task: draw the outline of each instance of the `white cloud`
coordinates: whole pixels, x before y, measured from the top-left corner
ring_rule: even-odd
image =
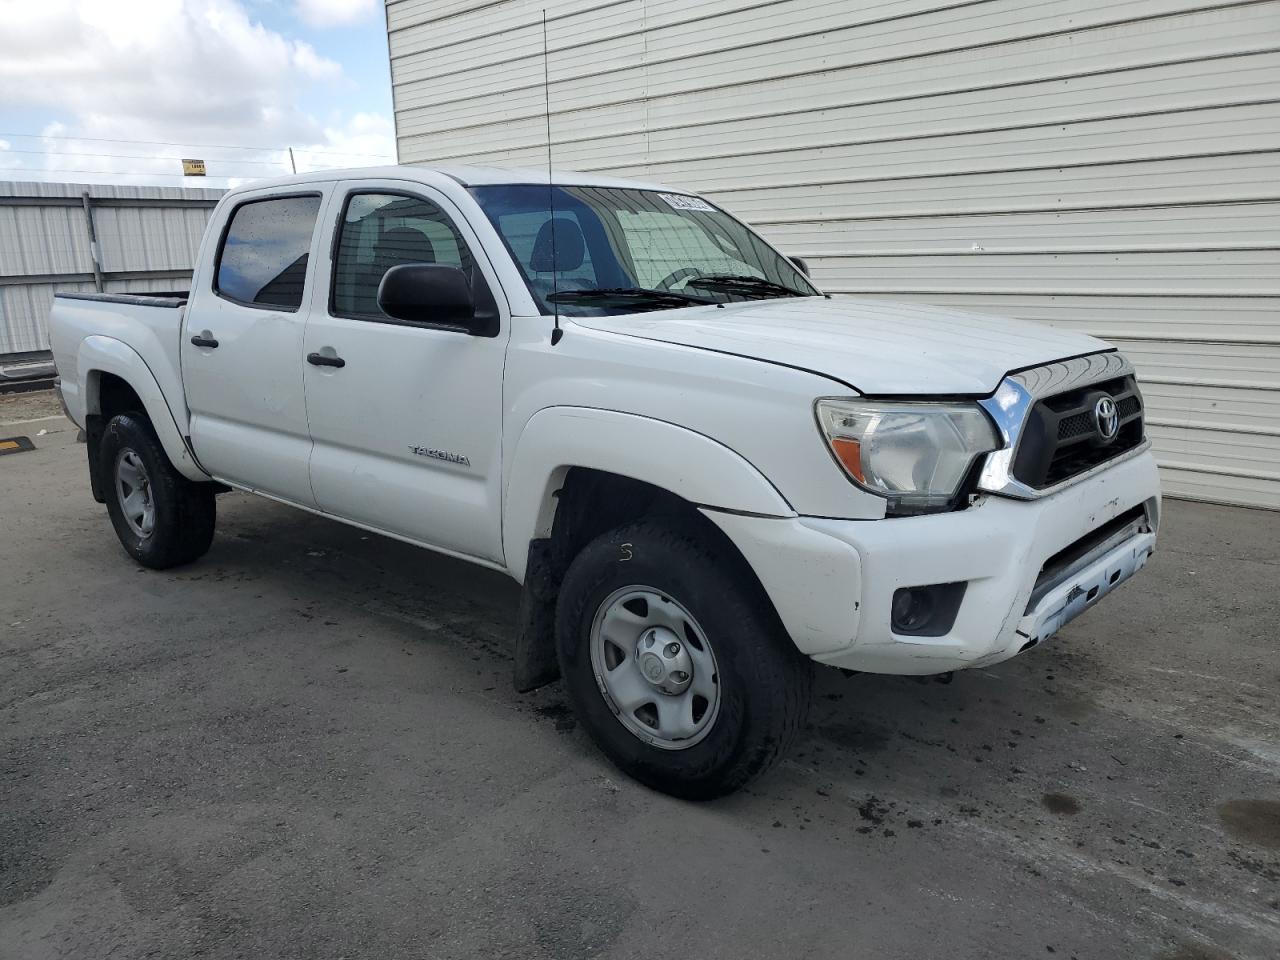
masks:
[[[178,158],[195,155],[208,161],[208,186],[222,186],[230,180],[289,173],[287,152],[182,147],[178,144],[267,145],[306,144],[313,150],[339,150],[394,156],[393,136],[358,116],[346,122],[339,115],[319,121],[298,106],[300,92],[347,83],[341,65],[320,55],[311,45],[285,36],[251,19],[240,0],[0,0],[0,106],[41,111],[61,119],[43,130],[44,140],[21,139],[0,154],[0,179],[29,178],[177,184]],[[372,158],[346,157],[345,165],[379,162]]]
[[[381,0],[297,0],[296,11],[303,20],[316,27],[330,27],[357,22],[370,16],[376,11]]]
[[[396,153],[394,127],[390,118],[379,114],[359,113],[339,127],[326,127],[321,140],[294,149],[299,172],[340,167],[356,167],[382,163],[390,164],[395,162]]]

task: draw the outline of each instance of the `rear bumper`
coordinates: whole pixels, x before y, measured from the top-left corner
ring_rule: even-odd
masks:
[[[1067,621],[1092,606],[1140,569],[1153,549],[1159,522],[1159,484],[1154,460],[1148,451],[1050,496],[1030,502],[990,496],[969,509],[953,513],[872,521],[850,521],[800,517],[774,520],[708,513],[739,547],[759,577],[798,648],[820,662],[852,670],[896,674],[930,674],[996,663],[1047,639]],[[898,588],[959,582],[967,584],[953,623],[940,636],[905,636],[893,631],[890,612],[893,595]],[[1122,535],[1091,542],[1132,514],[1143,518]],[[1082,551],[1063,569],[1053,568],[1066,549],[1079,542]]]

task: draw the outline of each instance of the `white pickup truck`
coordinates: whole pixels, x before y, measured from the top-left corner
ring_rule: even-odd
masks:
[[[90,480],[128,553],[157,569],[197,560],[213,542],[216,493],[235,487],[506,572],[523,584],[515,682],[522,691],[561,677],[578,717],[606,755],[635,778],[671,794],[702,799],[735,790],[781,755],[806,714],[813,661],[853,671],[927,675],[996,663],[1037,645],[1140,569],[1154,548],[1160,493],[1132,364],[1106,343],[1061,329],[919,305],[825,296],[794,261],[711,202],[675,189],[589,175],[459,167],[396,167],[311,174],[232,190],[214,210],[188,292],[147,296],[59,294],[51,316],[52,344],[66,410],[87,433]]]

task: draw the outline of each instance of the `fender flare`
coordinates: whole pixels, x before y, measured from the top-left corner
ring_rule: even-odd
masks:
[[[84,399],[85,414],[100,415],[100,374],[107,373],[118,376],[130,386],[142,401],[146,413],[171,463],[179,473],[191,480],[199,482],[211,479],[198,465],[187,446],[180,428],[157,380],[141,355],[121,340],[95,334],[83,340],[77,355],[77,382],[84,385],[86,395]]]
[[[528,420],[517,441],[506,478],[504,505],[503,546],[509,571],[516,580],[524,582],[530,541],[550,535],[557,503],[555,495],[572,467],[591,468],[646,482],[685,499],[695,506],[768,517],[794,517],[797,513],[774,486],[754,465],[725,445],[705,435],[665,421],[639,415],[587,407],[558,406],[541,409]]]

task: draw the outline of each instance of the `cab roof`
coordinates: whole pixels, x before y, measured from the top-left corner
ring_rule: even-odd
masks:
[[[237,186],[230,193],[336,180],[371,179],[418,180],[429,183],[431,174],[446,176],[464,187],[491,185],[544,185],[549,182],[547,168],[526,168],[471,165],[405,164],[358,168],[329,169],[265,180],[257,180]],[[653,183],[566,170],[551,170],[550,182],[564,186],[583,186],[659,190],[671,193],[691,193],[689,191]]]

